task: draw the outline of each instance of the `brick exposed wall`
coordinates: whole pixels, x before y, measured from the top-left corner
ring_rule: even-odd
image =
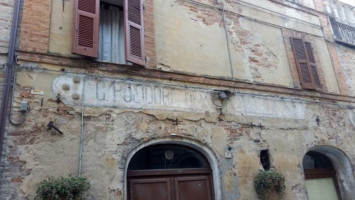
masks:
[[[145,6],[144,13],[144,24],[145,44],[145,48],[147,60],[147,67],[152,68],[156,68],[156,61],[155,42],[154,22],[154,11],[153,0],[147,0],[149,1],[145,1],[144,8]]]
[[[49,39],[50,20],[51,8],[51,1],[32,0],[30,1],[23,1],[22,14],[22,20],[20,28],[20,38],[19,49],[21,50],[37,52],[46,53],[48,49]]]

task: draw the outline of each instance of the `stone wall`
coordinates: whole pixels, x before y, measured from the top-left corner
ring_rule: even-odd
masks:
[[[103,63],[71,54],[71,39],[73,0],[55,0],[44,3],[40,1],[25,1],[20,25],[17,80],[10,117],[12,123],[24,122],[17,125],[8,124],[4,146],[3,171],[0,184],[0,199],[34,199],[37,184],[45,178],[78,174],[80,141],[80,135],[83,134],[82,171],[92,185],[88,193],[89,199],[127,199],[127,167],[131,157],[141,147],[157,143],[182,144],[207,152],[213,173],[216,200],[257,200],[253,179],[262,167],[260,160],[260,150],[269,150],[272,168],[284,174],[286,178],[286,192],[280,199],[292,199],[305,200],[307,196],[302,160],[307,151],[314,150],[322,152],[331,158],[338,174],[337,178],[343,200],[350,200],[354,196],[355,132],[354,98],[348,95],[354,78],[351,69],[353,51],[336,46],[331,39],[331,33],[324,15],[312,9],[321,9],[322,0],[315,0],[313,4],[302,0],[297,4],[286,1],[225,1],[223,14],[222,4],[207,0],[189,1],[154,0],[145,1],[145,28],[147,59],[147,67]],[[322,86],[316,90],[305,90],[301,89],[289,37],[299,37],[311,42]],[[20,101],[26,101],[30,107],[26,114],[19,112]],[[232,68],[229,63],[226,33],[230,44]],[[47,126],[50,121],[62,131],[63,135]],[[222,90],[228,95],[224,101],[218,98]],[[225,14],[225,29],[222,21]]]
[[[253,178],[261,167],[259,156],[260,151],[266,149],[270,151],[272,168],[285,174],[287,187],[284,199],[305,199],[306,195],[302,163],[303,156],[309,149],[319,146],[326,146],[341,149],[353,164],[355,156],[354,149],[354,118],[355,114],[348,103],[334,104],[326,101],[288,96],[280,97],[248,91],[236,91],[231,93],[229,98],[223,102],[216,98],[216,90],[225,90],[229,88],[207,88],[203,86],[188,86],[175,82],[164,83],[152,80],[147,81],[138,77],[113,76],[107,73],[94,77],[60,72],[60,66],[52,66],[52,71],[30,71],[23,69],[18,74],[17,85],[12,120],[16,122],[22,117],[16,108],[17,103],[24,99],[29,103],[30,109],[26,116],[25,122],[19,126],[9,126],[6,147],[7,151],[4,178],[8,181],[1,189],[1,197],[11,197],[15,199],[33,198],[37,183],[49,176],[74,175],[78,174],[79,150],[81,123],[81,112],[84,116],[83,176],[87,176],[92,186],[89,193],[89,199],[124,199],[126,182],[125,172],[129,156],[136,148],[149,142],[160,141],[178,142],[187,144],[192,143],[211,150],[217,159],[218,180],[221,184],[222,199],[256,199],[253,183]],[[46,129],[50,120],[65,134],[59,134],[54,130]],[[44,94],[30,95],[30,89],[40,90]],[[352,195],[353,191],[344,189],[343,194]],[[61,101],[56,101],[58,92],[61,96]],[[81,105],[82,97],[85,106],[83,111]],[[41,64],[41,67],[51,67]],[[338,180],[349,184],[345,180]]]

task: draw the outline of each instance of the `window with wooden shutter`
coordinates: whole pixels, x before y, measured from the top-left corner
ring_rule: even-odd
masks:
[[[141,65],[145,65],[144,44],[144,38],[143,15],[143,0],[124,0],[124,4],[125,26],[125,50],[126,60],[133,63]]]
[[[100,0],[75,0],[74,3],[73,29],[73,44],[72,49],[73,53],[96,58],[98,57],[98,41],[99,19],[99,6]]]
[[[309,89],[314,89],[317,87],[321,87],[320,81],[319,78],[317,71],[316,65],[311,45],[309,42],[305,42],[301,39],[297,38],[290,38],[293,50],[296,63],[298,72],[300,79],[300,81],[302,88]]]

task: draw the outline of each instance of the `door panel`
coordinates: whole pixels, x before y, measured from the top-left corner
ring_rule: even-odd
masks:
[[[129,200],[214,200],[213,196],[211,172],[210,170],[202,169],[190,169],[188,170],[160,170],[160,173],[156,173],[156,170],[142,170],[138,172],[129,171],[128,174],[129,178],[128,179]]]
[[[212,195],[211,193],[210,180],[209,176],[191,176],[187,177],[176,177],[175,180],[175,190],[176,200],[211,200]]]
[[[132,200],[172,200],[170,192],[171,192],[170,179],[168,178],[155,178],[149,179],[145,178],[143,179],[133,179],[129,180],[130,195],[129,199]]]

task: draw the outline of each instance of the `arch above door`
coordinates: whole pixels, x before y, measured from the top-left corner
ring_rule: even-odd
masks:
[[[124,176],[125,177],[124,186],[124,196],[125,200],[129,200],[128,197],[128,182],[127,177],[131,175],[129,171],[129,165],[132,160],[136,154],[141,150],[147,147],[157,145],[179,145],[193,150],[200,153],[206,160],[206,162],[209,166],[209,172],[202,170],[202,174],[210,173],[211,177],[212,189],[212,195],[214,200],[222,200],[222,195],[220,178],[219,173],[220,175],[220,170],[218,165],[218,161],[215,155],[209,148],[202,145],[192,140],[183,138],[175,138],[173,139],[169,138],[164,139],[156,139],[140,145],[131,152],[126,160]],[[196,172],[195,170],[191,172]],[[163,173],[168,173],[167,171]],[[185,173],[187,169],[186,168]]]
[[[352,189],[355,188],[355,184],[353,170],[353,166],[349,158],[344,152],[337,148],[330,146],[322,145],[324,146],[317,146],[310,149],[306,154],[304,159],[307,159],[307,154],[314,154],[310,156],[312,157],[320,155],[320,159],[323,164],[318,163],[317,165],[322,165],[323,172],[326,172],[328,167],[328,172],[331,172],[330,167],[327,163],[326,158],[331,163],[334,175],[333,179],[338,186],[339,199],[352,199],[355,195],[355,191]],[[307,166],[303,165],[305,172],[306,178],[311,174],[307,173]],[[321,173],[322,169],[319,173],[324,175],[325,173]],[[330,176],[330,173],[327,174]],[[313,167],[317,168],[317,166]]]

